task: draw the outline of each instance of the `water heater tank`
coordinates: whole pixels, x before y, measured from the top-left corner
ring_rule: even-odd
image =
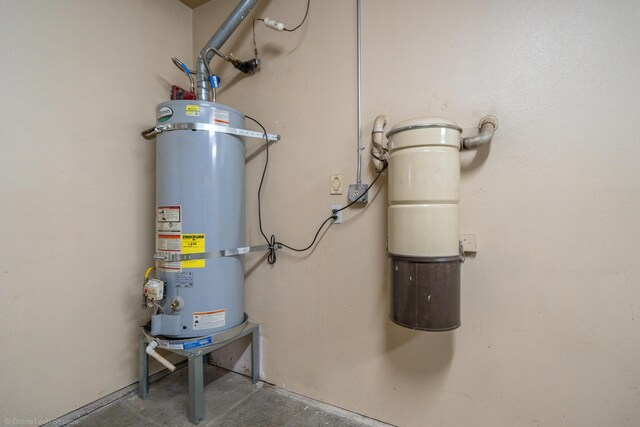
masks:
[[[452,122],[441,118],[424,118],[406,121],[398,124],[387,133],[389,151],[388,238],[388,250],[391,261],[391,320],[408,328],[429,331],[445,331],[460,327],[460,266],[462,260],[459,247],[459,196],[460,162],[459,157],[461,128]]]
[[[173,130],[160,133],[156,138],[156,252],[180,254],[210,252],[244,246],[245,141],[240,136],[205,129],[211,125],[244,129],[245,115],[230,107],[205,101],[175,101],[160,103],[157,108],[158,126],[174,126]],[[158,261],[157,265],[158,277],[166,283],[166,293],[161,312],[152,317],[151,334],[172,337],[197,337],[224,331],[242,323],[244,318],[244,269],[241,255],[179,262]]]

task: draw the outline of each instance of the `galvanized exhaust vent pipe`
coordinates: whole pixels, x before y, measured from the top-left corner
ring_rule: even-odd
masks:
[[[221,26],[202,49],[198,57],[196,66],[197,78],[197,99],[203,101],[208,101],[209,90],[208,75],[206,64],[211,60],[214,55],[214,49],[219,50],[222,46],[259,1],[260,0],[241,0],[234,10],[230,14]]]

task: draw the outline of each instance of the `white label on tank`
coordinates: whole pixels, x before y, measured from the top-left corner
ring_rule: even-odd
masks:
[[[157,261],[157,267],[159,271],[181,272],[182,271],[181,262],[171,262]],[[170,253],[171,252],[156,251],[160,254]]]
[[[172,234],[157,234],[156,250],[163,251],[175,252],[180,253],[181,249],[181,236]]]
[[[184,347],[183,343],[171,344],[173,343],[166,343],[168,344],[164,344],[161,348],[174,349],[183,349]]]
[[[181,222],[181,210],[180,206],[159,206],[157,209],[157,222]]]
[[[179,254],[181,250],[181,242],[182,238],[181,234],[165,234],[157,233],[156,240],[156,252],[162,255]],[[182,262],[169,262],[157,261],[157,268],[162,271],[171,271],[178,272],[182,271]]]
[[[213,124],[223,126],[229,126],[229,112],[225,110],[219,110],[213,109],[212,111],[212,115],[211,119]]]
[[[182,247],[181,224],[181,206],[158,206],[156,220],[156,252],[159,254],[173,254],[180,253]],[[182,267],[181,262],[167,262],[157,261],[157,268],[162,271],[172,271],[177,272],[182,271]]]
[[[159,206],[157,209],[156,231],[166,233],[175,233],[177,234],[181,232],[181,206]]]
[[[193,330],[215,328],[224,326],[226,322],[225,317],[226,310],[222,309],[218,310],[203,312],[193,312]]]

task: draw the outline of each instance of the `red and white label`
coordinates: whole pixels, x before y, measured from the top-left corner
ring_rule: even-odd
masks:
[[[158,233],[157,236],[156,249],[159,251],[175,252],[180,253],[181,249],[181,241],[182,243],[181,235],[177,234],[162,234]]]
[[[212,109],[211,112],[212,115],[211,118],[213,124],[223,126],[229,126],[229,112],[225,110],[220,110]]]
[[[156,253],[161,254],[171,254],[180,253],[182,243],[181,226],[182,214],[180,206],[158,206],[156,220]],[[157,261],[157,268],[162,271],[182,271],[181,262],[169,262]]]

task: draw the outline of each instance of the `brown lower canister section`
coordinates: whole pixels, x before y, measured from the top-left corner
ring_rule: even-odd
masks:
[[[429,331],[446,331],[460,327],[460,269],[461,257],[418,258],[395,256],[391,255],[391,310],[390,317],[393,322],[408,328]]]

